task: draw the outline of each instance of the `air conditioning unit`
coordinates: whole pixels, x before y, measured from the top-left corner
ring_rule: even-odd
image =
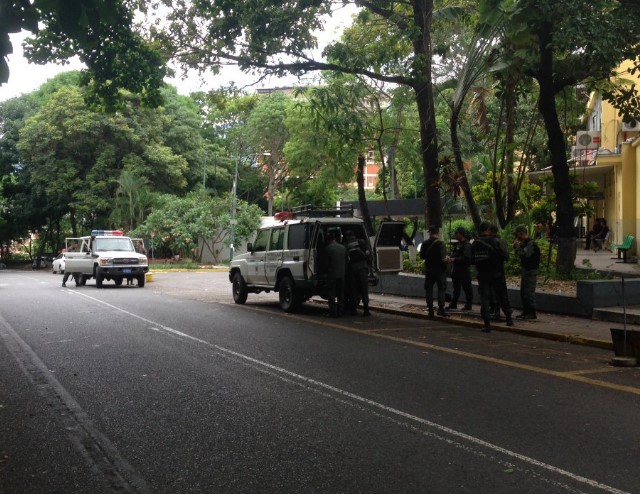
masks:
[[[622,125],[622,130],[625,132],[636,132],[640,131],[640,121],[636,120],[633,120],[629,122],[623,122]]]
[[[596,149],[600,147],[601,139],[601,135],[600,131],[578,131],[576,137],[576,150],[592,149]]]

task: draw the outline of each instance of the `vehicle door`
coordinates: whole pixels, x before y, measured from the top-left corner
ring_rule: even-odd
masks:
[[[271,229],[267,228],[267,229],[258,230],[256,238],[252,246],[252,249],[246,259],[247,265],[247,271],[246,282],[250,284],[259,285],[267,285],[265,264]]]
[[[403,260],[401,248],[402,234],[405,226],[403,222],[387,221],[380,224],[374,240],[374,260],[377,271],[385,273],[401,272],[403,268]]]
[[[284,246],[285,226],[272,228],[265,263],[265,270],[266,280],[269,285],[275,286],[277,279],[277,273],[283,262]]]
[[[142,254],[148,257],[148,251],[142,238],[131,238],[131,242],[133,243],[134,249],[138,254]]]
[[[93,259],[91,255],[90,238],[86,237],[82,238],[67,238],[66,241],[65,266],[65,272],[76,273],[88,273],[92,272],[93,264]]]
[[[283,260],[283,265],[287,266],[296,280],[301,279],[310,279],[315,272],[315,250],[313,247],[313,240],[315,232],[316,224],[308,222],[303,222],[289,225],[287,234]]]

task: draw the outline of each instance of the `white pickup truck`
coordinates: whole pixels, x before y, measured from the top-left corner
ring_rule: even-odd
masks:
[[[65,272],[78,277],[81,285],[85,285],[88,279],[95,278],[97,288],[101,288],[104,281],[113,280],[116,285],[121,285],[124,279],[130,280],[137,279],[138,287],[145,287],[145,276],[149,269],[147,256],[143,253],[137,251],[131,238],[124,236],[121,230],[93,230],[90,236],[66,239],[67,246]],[[143,245],[138,240],[135,245]]]

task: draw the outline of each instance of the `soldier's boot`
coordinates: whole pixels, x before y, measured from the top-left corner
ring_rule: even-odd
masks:
[[[364,304],[363,308],[364,308],[363,316],[371,316],[371,312],[370,312],[368,304]]]

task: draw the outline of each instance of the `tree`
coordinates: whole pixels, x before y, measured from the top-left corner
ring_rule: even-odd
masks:
[[[293,198],[295,204],[310,204],[320,207],[333,207],[339,198],[338,193],[339,184],[353,182],[356,157],[362,148],[347,144],[344,135],[331,129],[313,110],[313,97],[314,89],[304,94],[289,110],[286,121],[289,137],[284,149],[285,158],[289,168],[289,178],[286,184],[287,202]]]
[[[68,215],[73,234],[94,226],[109,226],[112,221],[132,228],[143,219],[149,208],[149,193],[154,191],[184,194],[191,167],[202,168],[197,152],[203,143],[197,109],[188,98],[178,97],[174,90],[163,91],[167,106],[152,109],[142,106],[137,95],[123,92],[121,110],[114,114],[100,112],[87,106],[81,89],[74,85],[60,86],[30,117],[24,114],[22,122],[10,121],[9,133],[0,138],[0,162],[8,159],[7,170],[18,163],[19,188],[15,188],[16,199],[29,214],[27,221],[35,231],[44,224],[57,224]],[[128,195],[126,208],[120,201]],[[124,187],[133,180],[136,185]],[[134,191],[132,187],[141,186],[140,190]],[[194,159],[193,166],[187,159]],[[7,140],[17,138],[13,143]]]
[[[244,130],[246,136],[245,140],[251,143],[258,158],[258,165],[264,164],[268,178],[268,184],[266,193],[268,204],[268,215],[273,216],[273,207],[276,190],[284,185],[288,172],[287,165],[284,159],[284,147],[288,139],[288,130],[285,122],[288,110],[291,105],[291,99],[280,93],[275,93],[260,99],[250,114]]]
[[[131,235],[149,238],[153,249],[169,250],[173,254],[185,255],[197,260],[201,260],[202,250],[197,250],[198,240],[202,239],[203,248],[206,244],[218,262],[213,244],[230,242],[230,213],[232,202],[232,194],[227,194],[223,197],[210,197],[202,191],[193,192],[182,198],[171,195],[164,195],[160,197],[155,209]],[[239,200],[237,207],[236,243],[241,243],[259,227],[262,210],[258,207]]]
[[[438,140],[435,121],[432,76],[432,47],[431,32],[434,15],[433,0],[412,0],[405,2],[395,2],[388,0],[359,0],[352,2],[361,9],[355,28],[347,31],[342,39],[324,50],[328,62],[314,60],[310,51],[317,46],[313,31],[322,27],[322,16],[330,12],[335,3],[329,0],[312,2],[295,1],[286,3],[264,0],[247,3],[218,0],[211,1],[197,0],[176,6],[168,0],[161,2],[172,9],[168,16],[168,28],[163,31],[154,26],[154,31],[178,60],[187,66],[215,70],[228,61],[236,63],[243,69],[258,68],[273,73],[291,72],[297,74],[320,70],[328,70],[361,75],[385,82],[407,86],[413,90],[419,113],[421,150],[426,195],[425,200],[426,215],[431,223],[440,225],[442,221],[439,186]]]
[[[607,84],[611,73],[624,59],[636,59],[640,53],[637,40],[640,35],[640,6],[637,2],[609,0],[521,0],[514,3],[509,19],[505,42],[505,58],[513,66],[521,67],[524,73],[536,80],[539,88],[538,108],[543,119],[547,135],[557,203],[556,212],[558,248],[557,267],[560,272],[568,272],[573,269],[576,251],[576,232],[574,226],[575,211],[573,206],[571,182],[567,161],[566,142],[559,118],[556,97],[563,89],[581,82]]]
[[[132,3],[127,0],[52,0],[32,2],[28,0],[0,0],[0,85],[8,80],[10,71],[5,57],[13,51],[8,34],[19,32],[23,29],[36,34],[35,38],[28,41],[25,52],[28,59],[37,63],[45,63],[49,61],[64,61],[76,54],[89,70],[84,76],[84,81],[93,91],[89,95],[104,102],[109,107],[113,107],[119,100],[119,89],[123,88],[140,94],[143,102],[155,106],[161,102],[160,91],[166,71],[163,60],[158,49],[145,41],[133,31],[133,16]]]

